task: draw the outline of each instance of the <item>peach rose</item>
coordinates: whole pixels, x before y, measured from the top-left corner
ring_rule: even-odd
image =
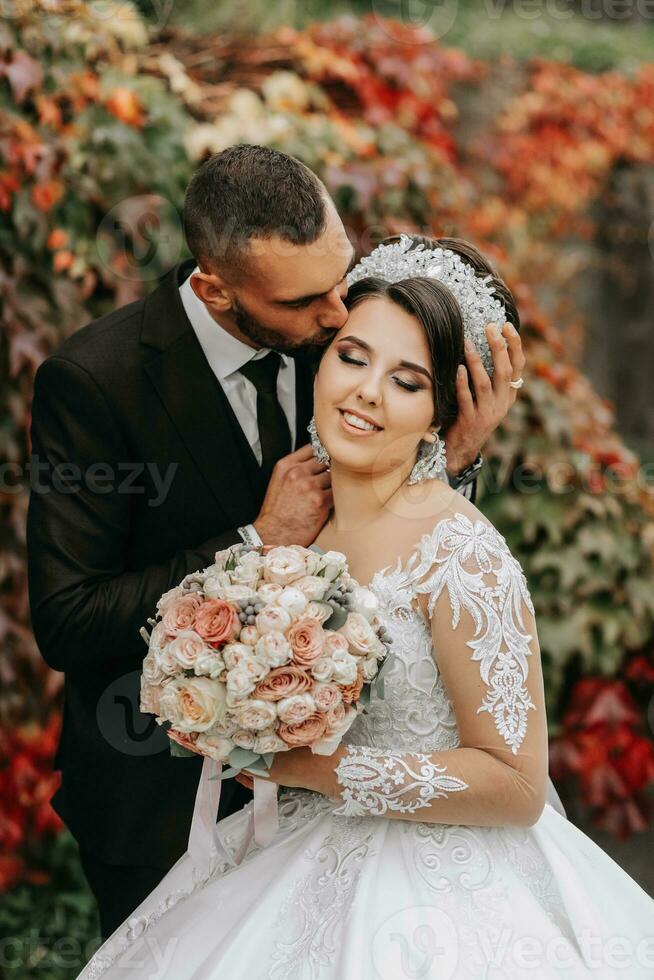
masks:
[[[347,617],[346,621],[340,629],[346,640],[352,653],[359,655],[367,656],[383,652],[383,646],[369,622],[362,614],[355,612],[350,612]]]
[[[254,693],[256,698],[266,701],[280,701],[295,694],[302,694],[309,690],[312,684],[311,679],[303,669],[293,665],[285,665],[271,670],[265,678],[257,684]]]
[[[195,618],[195,631],[208,643],[212,646],[218,646],[235,638],[240,630],[240,622],[235,607],[221,599],[208,599],[202,605]]]
[[[263,576],[265,581],[285,586],[289,585],[294,581],[306,576],[306,563],[302,550],[291,546],[279,546],[272,548],[263,558]]]
[[[198,736],[198,733],[181,733],[170,727],[167,732],[168,737],[179,745],[192,751],[197,751],[196,744]]]
[[[290,747],[297,747],[309,745],[323,737],[326,729],[325,715],[316,712],[298,723],[282,723],[278,730],[279,737]]]
[[[193,677],[195,678],[174,679],[166,684],[160,698],[161,716],[168,721],[180,732],[185,733],[206,731],[214,725],[224,719],[226,711],[226,694],[224,686],[206,677]]]
[[[195,628],[195,620],[203,601],[195,594],[187,594],[172,598],[166,607],[162,620],[166,633],[170,636],[175,636],[181,632]]]
[[[358,700],[360,696],[364,681],[363,672],[359,666],[357,673],[356,681],[348,685],[341,686],[340,689],[343,701],[348,705]]]
[[[324,737],[311,746],[313,752],[318,755],[331,755],[335,752],[342,740],[343,736],[351,726],[357,716],[357,710],[351,706],[345,707],[342,702],[323,716],[326,720],[327,726]],[[331,718],[334,723],[329,723]],[[340,720],[336,721],[336,715]]]
[[[343,698],[341,690],[336,684],[326,683],[317,683],[311,690],[317,709],[322,712],[326,712],[340,702]]]
[[[346,717],[346,706],[342,701],[328,710],[325,714],[327,725],[327,734],[339,729]]]
[[[285,635],[291,647],[294,663],[302,667],[309,667],[321,657],[325,644],[325,633],[320,624],[314,618],[304,617],[291,626]]]

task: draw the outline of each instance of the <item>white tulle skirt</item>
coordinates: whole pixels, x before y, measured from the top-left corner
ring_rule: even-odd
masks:
[[[349,818],[333,815],[334,804],[324,797],[302,790],[285,790],[280,801],[280,831],[266,848],[251,844],[241,864],[232,864],[251,819],[251,804],[217,824],[225,850],[205,873],[199,873],[187,852],[150,895],[100,949],[79,976],[84,980],[161,980],[450,980],[581,980],[650,980],[654,975],[654,902],[614,861],[549,803],[532,828],[451,826],[375,817]]]

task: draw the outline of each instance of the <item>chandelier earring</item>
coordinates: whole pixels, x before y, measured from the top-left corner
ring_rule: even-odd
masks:
[[[438,428],[421,441],[418,458],[411,472],[407,481],[409,485],[417,484],[437,477],[445,471],[447,460],[445,444],[438,435]]]
[[[315,420],[315,416],[312,416],[311,420],[307,428],[308,433],[309,433],[314,456],[319,462],[329,465],[330,461],[330,457],[317,432]]]

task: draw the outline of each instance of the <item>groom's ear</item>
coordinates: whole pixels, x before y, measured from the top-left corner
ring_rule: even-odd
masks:
[[[207,273],[200,271],[191,275],[191,286],[197,297],[208,307],[217,312],[226,312],[232,309],[234,295],[232,287],[217,273]]]

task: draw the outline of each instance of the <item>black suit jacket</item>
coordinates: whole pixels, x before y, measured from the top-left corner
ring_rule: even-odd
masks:
[[[139,676],[146,649],[138,630],[155,614],[156,600],[187,573],[211,564],[215,551],[240,541],[237,527],[256,519],[265,491],[258,463],[184,312],[178,289],[193,267],[192,259],[174,269],[148,297],[94,321],[71,336],[36,372],[32,416],[32,484],[27,523],[30,599],[33,629],[42,655],[53,669],[65,672],[65,701],[62,733],[54,765],[62,770],[62,784],[51,801],[80,844],[110,863],[171,866],[185,850],[202,760],[171,757],[165,732],[139,710]],[[312,368],[302,351],[296,358],[297,448],[308,441],[306,430],[312,412]],[[252,794],[233,779],[223,783],[220,817],[241,807]],[[157,482],[169,473],[167,490]]]

